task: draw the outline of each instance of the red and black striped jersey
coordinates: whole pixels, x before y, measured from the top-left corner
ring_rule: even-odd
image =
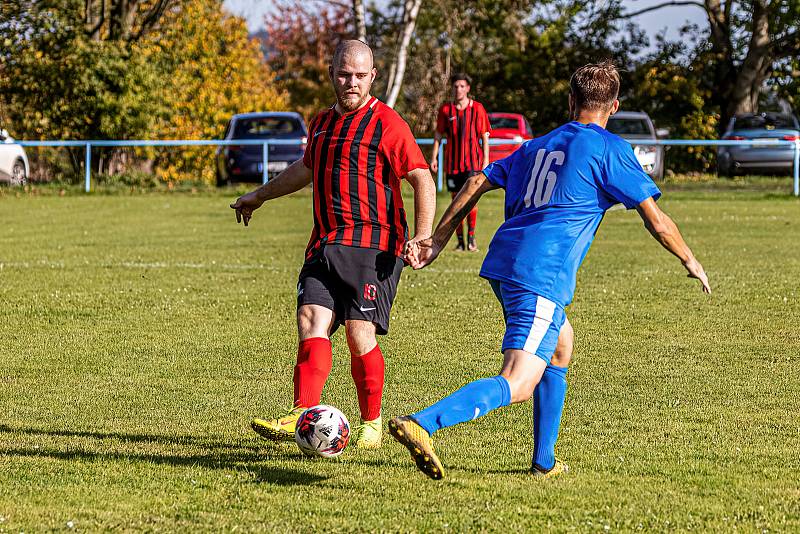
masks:
[[[427,163],[407,123],[392,109],[372,96],[364,107],[352,112],[340,115],[333,107],[318,114],[310,123],[309,138],[303,160],[313,174],[313,203],[314,227],[306,252],[307,259],[325,243],[336,243],[350,246],[376,249],[402,256],[402,248],[409,235],[401,193],[401,179],[414,169],[427,168]]]
[[[452,101],[443,105],[438,112],[436,132],[447,138],[444,151],[444,172],[448,174],[456,174],[469,171],[478,171],[483,169],[483,153],[480,141],[483,134],[491,131],[488,115],[482,104],[471,99],[466,107],[460,111]]]

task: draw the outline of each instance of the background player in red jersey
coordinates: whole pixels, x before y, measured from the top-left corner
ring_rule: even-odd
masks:
[[[288,414],[272,420],[254,419],[251,425],[258,434],[272,440],[293,440],[296,422],[303,409],[320,403],[322,390],[332,366],[331,334],[343,323],[351,356],[351,369],[358,396],[362,422],[356,435],[356,445],[365,448],[377,448],[381,442],[381,401],[384,383],[384,359],[375,335],[388,333],[390,311],[403,265],[403,245],[409,239],[401,192],[401,180],[405,177],[414,190],[415,214],[415,241],[430,237],[435,208],[435,190],[429,168],[406,122],[396,112],[369,94],[377,73],[370,48],[362,42],[350,40],[338,44],[329,71],[338,102],[315,117],[311,123],[305,155],[267,184],[241,197],[232,205],[238,221],[247,225],[254,211],[266,201],[297,191],[313,181],[313,206],[314,226],[298,282],[297,313],[299,344],[294,376],[294,407]]]
[[[438,152],[441,138],[446,137],[443,171],[446,175],[447,187],[453,197],[460,191],[467,179],[478,173],[489,164],[489,137],[491,128],[487,113],[482,104],[469,97],[471,81],[468,75],[459,72],[451,77],[453,101],[443,104],[438,113],[431,165],[432,172],[438,172]],[[477,251],[475,239],[475,229],[477,218],[477,206],[470,211],[467,217],[468,225],[468,235],[467,250]],[[459,221],[456,231],[458,243],[456,249],[464,251],[465,247],[462,225],[463,221]]]

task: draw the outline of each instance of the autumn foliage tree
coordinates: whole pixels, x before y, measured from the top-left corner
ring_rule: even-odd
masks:
[[[277,3],[275,8],[266,18],[267,33],[263,43],[267,51],[269,67],[274,71],[281,86],[286,89],[291,109],[300,112],[307,120],[334,101],[335,97],[329,80],[328,67],[337,43],[344,38],[353,38],[355,29],[351,27],[352,13],[350,6],[340,3],[324,3],[311,5],[300,0],[287,0]]]
[[[224,127],[230,116],[237,113],[286,109],[285,93],[276,87],[275,76],[266,63],[259,42],[249,38],[244,20],[224,13],[218,0],[186,0],[180,9],[173,10],[165,15],[160,33],[148,39],[146,53],[165,76],[160,98],[164,107],[154,128],[157,137],[164,139],[217,139],[223,136]],[[157,171],[162,178],[170,181],[187,178],[211,181],[213,177],[213,148],[164,152],[157,160]]]
[[[0,119],[17,139],[209,139],[221,137],[225,121],[234,113],[258,110],[283,109],[287,101],[274,84],[274,76],[267,66],[259,43],[250,39],[243,20],[224,12],[221,0],[24,0],[0,3]],[[156,152],[115,149],[96,154],[95,171],[123,170],[155,156],[155,174],[168,181],[185,178],[209,180],[213,179],[213,150],[185,151],[173,149]],[[73,176],[77,176],[83,153],[73,156]],[[49,164],[56,167],[61,163],[54,158]]]

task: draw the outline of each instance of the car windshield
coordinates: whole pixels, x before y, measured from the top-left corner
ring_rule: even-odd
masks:
[[[493,130],[500,129],[513,129],[515,130],[519,129],[519,122],[517,118],[509,117],[490,117],[490,125]]]
[[[233,138],[238,139],[269,137],[289,134],[301,131],[298,121],[290,118],[280,117],[258,117],[237,120],[234,133]]]
[[[647,121],[643,119],[627,119],[610,117],[606,129],[610,132],[619,135],[652,135]]]
[[[763,129],[767,130],[780,129],[797,129],[797,125],[792,117],[788,115],[753,115],[735,118],[734,125],[734,129]]]

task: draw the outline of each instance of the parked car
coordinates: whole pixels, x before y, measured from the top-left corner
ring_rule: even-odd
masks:
[[[648,114],[643,112],[620,111],[610,117],[606,129],[628,141],[633,145],[634,154],[646,173],[650,175],[654,180],[662,180],[664,172],[664,147],[652,145],[637,145],[636,140],[655,140],[659,137],[667,136],[668,130],[656,130]]]
[[[507,139],[515,141],[515,143],[494,145],[490,143],[489,154],[490,162],[505,158],[516,150],[522,142],[533,138],[533,132],[529,123],[523,115],[514,113],[494,112],[489,114],[489,119],[492,130],[490,139]]]
[[[268,152],[268,175],[272,176],[287,168],[290,164],[303,157],[308,133],[306,125],[301,115],[293,112],[257,112],[234,115],[227,124],[223,140],[254,139],[296,140],[296,144],[286,145],[270,145]],[[261,182],[263,173],[263,147],[260,145],[220,146],[216,153],[216,174],[218,186],[225,185],[233,181]]]
[[[0,130],[0,181],[7,182],[13,186],[22,186],[27,183],[30,172],[29,163],[25,152],[22,146],[14,144],[14,140],[9,134],[7,130]]]
[[[780,172],[792,171],[794,159],[794,147],[788,144],[779,146],[778,141],[797,141],[800,137],[800,126],[796,117],[790,114],[765,112],[757,114],[750,113],[737,115],[732,118],[723,137],[726,140],[762,140],[769,144],[746,146],[720,146],[717,151],[718,173],[724,176],[733,176],[741,171]]]

